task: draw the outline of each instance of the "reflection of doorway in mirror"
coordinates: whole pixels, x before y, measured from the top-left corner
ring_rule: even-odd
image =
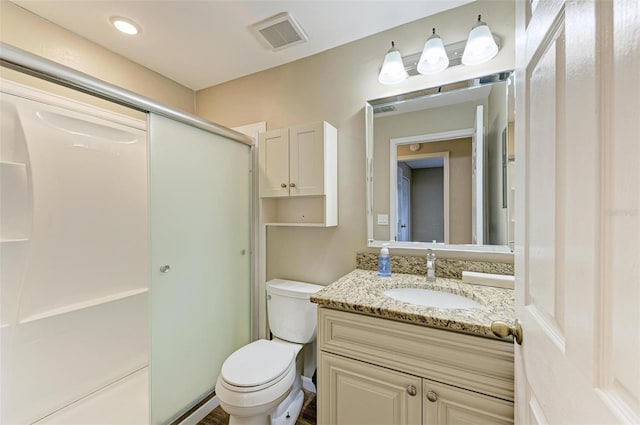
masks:
[[[421,154],[403,155],[399,154],[397,160],[398,168],[397,217],[398,225],[397,240],[402,241],[446,243],[449,239],[449,219],[449,152],[434,152]]]
[[[397,170],[402,167],[404,176],[410,180],[410,203],[407,208],[409,212],[410,229],[408,242],[432,242],[452,244],[470,244],[472,239],[471,224],[472,220],[471,213],[472,204],[471,193],[472,180],[471,171],[471,139],[473,128],[468,129],[391,139],[390,163],[391,167],[390,204],[391,240],[406,241],[401,233],[403,221],[400,217],[403,204],[399,202],[401,198],[400,177]],[[431,190],[425,189],[428,185]]]

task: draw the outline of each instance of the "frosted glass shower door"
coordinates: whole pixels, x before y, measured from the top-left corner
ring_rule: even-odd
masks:
[[[213,389],[222,364],[229,354],[250,340],[251,317],[250,280],[250,147],[157,115],[150,114],[150,210],[151,242],[151,424],[167,423],[182,414]]]

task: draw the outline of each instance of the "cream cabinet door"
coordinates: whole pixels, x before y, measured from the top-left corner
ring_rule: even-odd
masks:
[[[505,425],[514,423],[514,406],[511,402],[426,379],[423,379],[423,410],[424,420],[423,425]]]
[[[421,391],[421,378],[350,359],[321,352],[320,357],[320,376],[318,398],[318,425],[383,425],[420,424],[422,420]]]
[[[324,122],[316,123],[293,127],[289,128],[289,174],[290,196],[306,196],[323,195],[325,192],[324,182],[325,172],[325,163]]]
[[[259,135],[259,168],[260,172],[259,185],[260,197],[285,197],[289,196],[289,133],[287,128],[268,131]]]

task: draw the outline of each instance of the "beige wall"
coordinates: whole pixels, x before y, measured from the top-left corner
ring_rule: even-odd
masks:
[[[251,75],[197,92],[197,113],[206,118],[230,127],[266,120],[269,129],[322,120],[326,120],[338,128],[339,224],[336,228],[304,228],[270,227],[267,232],[267,278],[280,277],[326,284],[355,268],[355,252],[366,250],[365,179],[365,130],[364,101],[514,68],[514,6],[512,1],[480,1],[476,2],[353,42],[289,64]],[[383,86],[377,82],[378,70],[392,39],[405,55],[421,51],[431,28],[435,26],[446,44],[464,40],[480,12],[494,33],[502,37],[502,46],[498,56],[488,63],[474,67],[457,66],[435,76],[421,76],[413,77],[395,86]]]
[[[155,100],[159,102],[191,113],[195,113],[195,94],[192,90],[177,83],[73,33],[58,26],[6,0],[0,0],[0,40],[6,43],[51,60]],[[121,112],[128,113],[124,108],[107,102],[100,102],[89,96],[4,68],[0,69],[0,77],[66,96]]]

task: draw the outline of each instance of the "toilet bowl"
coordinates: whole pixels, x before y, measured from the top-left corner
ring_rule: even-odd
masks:
[[[221,406],[230,416],[229,425],[293,425],[300,412],[304,398],[301,378],[303,366],[303,360],[300,354],[304,344],[315,340],[316,323],[316,306],[309,301],[310,295],[323,287],[317,285],[276,279],[267,283],[268,315],[272,331],[275,336],[273,340],[257,340],[238,349],[225,360],[218,378],[215,391]]]
[[[296,358],[299,350],[293,346],[279,343],[275,341],[258,340],[241,348],[235,352],[225,361],[216,385],[216,390],[221,406],[230,416],[230,425],[258,424],[262,425],[271,424],[268,414],[276,408],[290,393],[298,374]]]

